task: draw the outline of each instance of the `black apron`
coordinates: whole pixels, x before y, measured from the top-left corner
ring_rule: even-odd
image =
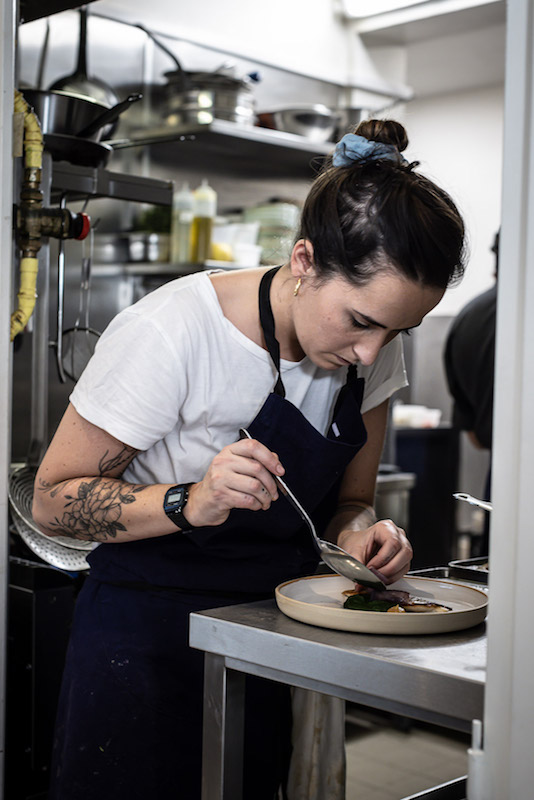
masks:
[[[172,797],[194,800],[200,799],[203,654],[188,647],[188,619],[190,612],[272,597],[276,585],[288,579],[314,573],[319,560],[308,529],[282,495],[267,511],[233,510],[223,525],[130,543],[101,545],[90,556],[91,570],[78,599],[59,706],[49,800],[112,800],[155,800]],[[242,420],[252,436],[277,453],[286,470],[284,478],[311,515],[320,534],[335,511],[339,486],[344,470],[367,439],[360,408],[364,385],[352,368],[339,395],[327,437],[318,432],[284,396],[279,353],[269,295],[276,268],[265,273],[260,284],[260,317],[267,346],[278,373],[276,386],[253,421]],[[247,678],[245,742],[244,800],[271,800],[287,767],[290,750],[290,707],[287,687],[257,678]]]

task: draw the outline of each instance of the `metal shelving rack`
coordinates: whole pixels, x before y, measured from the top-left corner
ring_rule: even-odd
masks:
[[[331,142],[314,142],[302,136],[254,126],[246,126],[231,121],[215,119],[210,124],[162,125],[157,127],[132,131],[127,139],[108,142],[117,151],[141,147],[149,149],[150,157],[159,162],[176,164],[185,163],[189,166],[197,159],[201,159],[203,167],[215,171],[224,171],[231,167],[234,174],[279,175],[286,177],[310,177],[321,165],[334,146]]]
[[[68,194],[70,199],[93,197],[103,197],[138,202],[170,206],[172,204],[173,182],[115,172],[106,169],[73,165],[63,161],[54,161],[52,168],[52,200],[56,200],[63,194]]]

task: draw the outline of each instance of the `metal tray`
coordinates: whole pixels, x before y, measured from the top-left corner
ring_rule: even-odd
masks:
[[[445,567],[435,567],[413,570],[406,574],[409,576],[417,576],[441,579],[457,580],[474,585],[487,592],[487,574],[485,575],[483,570],[473,568],[467,569],[456,568],[449,565]],[[479,559],[473,559],[474,562]]]
[[[449,562],[450,578],[456,578],[474,580],[481,583],[488,584],[489,568],[482,565],[488,565],[488,556],[461,560],[456,560]]]

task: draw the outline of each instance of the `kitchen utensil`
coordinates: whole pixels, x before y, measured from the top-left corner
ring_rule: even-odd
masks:
[[[255,100],[251,85],[260,79],[259,73],[252,73],[240,79],[229,74],[227,61],[213,72],[201,71],[189,72],[185,70],[176,55],[168,48],[147,28],[137,22],[136,27],[140,28],[174,63],[176,68],[163,74],[167,80],[167,124],[174,126],[189,124],[209,124],[215,119],[229,120],[247,126],[253,126],[255,117]]]
[[[24,89],[23,94],[25,99],[33,109],[39,119],[43,134],[65,135],[74,136],[93,141],[98,141],[111,134],[121,113],[143,97],[140,93],[132,93],[124,100],[114,105],[110,108],[104,104],[78,94],[58,91],[47,91],[32,89]]]
[[[39,59],[37,72],[36,85],[38,89],[42,89],[45,69],[48,54],[48,50],[50,35],[50,22],[47,18],[46,24],[45,35]]]
[[[75,572],[88,570],[90,566],[86,559],[86,552],[63,546],[50,537],[45,536],[26,526],[23,522],[19,521],[16,525],[16,531],[29,549],[36,555],[45,562],[58,569],[65,570],[69,572]]]
[[[291,618],[316,626],[340,630],[370,634],[407,635],[437,634],[466,629],[481,623],[487,615],[488,597],[483,590],[452,581],[423,577],[406,577],[392,584],[389,588],[408,592],[427,601],[445,605],[452,610],[445,612],[407,613],[389,613],[348,609],[343,608],[343,591],[353,588],[350,581],[338,575],[318,575],[286,582],[277,587],[275,594],[276,601],[281,611]]]
[[[464,580],[472,581],[483,584],[488,583],[489,571],[489,561],[488,556],[483,556],[467,559],[450,561],[448,564],[449,572],[449,577]]]
[[[331,140],[340,120],[340,114],[321,104],[300,104],[293,107],[258,113],[257,117],[259,126],[289,133],[301,136],[311,141],[321,143]]]
[[[167,125],[210,124],[215,119],[227,120],[246,126],[253,126],[255,118],[255,100],[248,76],[242,79],[215,72],[185,72],[188,84],[184,86],[184,73],[173,71],[165,73],[168,82],[167,93]]]
[[[73,73],[57,80],[48,88],[52,90],[59,90],[74,93],[88,97],[102,103],[108,108],[118,103],[119,99],[114,89],[102,80],[88,76],[87,65],[87,25],[88,13],[86,5],[79,8],[80,18],[80,31],[78,49],[77,66]]]
[[[71,136],[59,134],[45,134],[44,138],[45,150],[50,153],[53,161],[65,161],[71,164],[96,168],[100,167],[104,167],[107,163],[113,151],[111,146],[102,142],[96,142],[86,139],[81,139],[75,136]]]
[[[93,354],[97,342],[100,336],[99,332],[89,326],[90,293],[93,229],[90,233],[90,249],[91,253],[88,258],[82,255],[81,280],[78,314],[73,328],[66,330],[62,337],[62,361],[64,373],[74,381],[78,380]],[[82,244],[83,249],[85,245],[85,240]]]
[[[170,253],[170,234],[140,231],[137,231],[126,234],[127,256],[127,262],[138,263],[148,262],[153,263],[163,263],[169,261]]]
[[[138,93],[132,93],[124,100],[118,103],[106,111],[96,119],[91,122],[84,128],[76,133],[79,138],[89,138],[105,131],[106,127],[111,125],[117,121],[122,112],[126,110],[134,103],[142,99],[142,94]]]
[[[159,49],[163,52],[174,62],[176,69],[168,74],[173,76],[174,83],[182,89],[190,88],[191,82],[188,74],[183,68],[177,56],[156,37],[151,30],[139,23],[135,23],[135,27],[137,27],[145,33],[154,43]]]
[[[386,589],[384,583],[368,568],[343,549],[332,543],[322,539],[317,535],[315,527],[311,519],[301,504],[287,485],[281,478],[273,474],[274,479],[279,489],[307,525],[323,561],[337,573],[364,586],[382,590]],[[239,432],[241,438],[253,438],[247,430],[243,428]]]
[[[23,89],[23,96],[38,117],[43,134],[53,134],[74,135],[106,112],[109,108],[105,104],[79,94],[57,91],[48,91],[37,89]]]
[[[453,496],[456,499],[464,501],[470,504],[483,509],[487,511],[492,511],[492,503],[475,498],[467,493],[454,493]]]
[[[122,264],[128,262],[128,239],[127,234],[122,233],[95,233],[93,243],[93,263],[98,264]]]
[[[11,472],[8,493],[12,511],[12,517],[18,532],[29,530],[33,532],[39,537],[72,550],[87,551],[94,549],[95,543],[87,541],[78,540],[63,536],[50,536],[44,533],[36,526],[31,513],[33,499],[36,468],[25,465],[13,468]]]

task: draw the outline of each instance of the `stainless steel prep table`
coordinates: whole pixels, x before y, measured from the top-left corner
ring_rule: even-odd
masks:
[[[190,645],[205,652],[203,775],[203,800],[241,800],[244,686],[244,674],[251,674],[335,696],[360,704],[462,731],[469,731],[474,718],[482,719],[486,660],[486,635],[485,624],[457,633],[411,637],[399,637],[341,632],[312,626],[292,620],[279,611],[274,600],[270,600],[195,613],[190,616]]]

